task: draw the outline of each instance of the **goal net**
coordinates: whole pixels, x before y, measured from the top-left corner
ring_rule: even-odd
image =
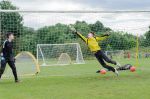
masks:
[[[45,66],[60,65],[78,64],[83,64],[85,63],[83,57],[82,52],[80,46],[80,44],[78,43],[67,43],[63,44],[38,44],[37,47],[37,58],[38,62],[41,66]]]
[[[18,76],[25,76],[34,75],[40,72],[40,69],[36,59],[35,58],[30,52],[22,52],[16,55],[18,56],[14,57],[16,58],[15,64],[17,69],[17,72]],[[8,65],[6,68],[5,74],[4,72],[4,77],[9,77],[13,76],[12,73],[12,71]]]
[[[142,60],[146,63],[150,56],[150,21],[149,23],[150,15],[150,11],[34,11],[29,10],[27,11],[23,10],[19,10],[19,8],[15,7],[11,10],[11,7],[8,6],[9,4],[3,0],[3,6],[0,11],[0,36],[1,44],[5,39],[5,34],[8,32],[13,32],[16,37],[14,44],[14,50],[15,54],[22,51],[28,51],[33,53],[38,59],[40,65],[46,65],[65,64],[84,63],[82,57],[85,60],[93,59],[93,53],[90,52],[86,44],[77,36],[70,31],[69,26],[70,25],[76,28],[83,36],[87,37],[87,34],[92,31],[96,33],[96,35],[101,36],[106,33],[110,33],[110,36],[105,40],[98,42],[102,50],[108,51],[108,55],[111,54],[113,59],[119,61],[120,63],[131,62],[134,64],[136,63],[134,62]],[[64,43],[79,43],[81,47],[82,53],[80,50],[77,55],[76,49],[77,51],[77,44],[68,45],[64,45]],[[37,48],[37,44],[42,44],[40,45]],[[61,43],[63,45],[57,45]],[[49,44],[51,45],[44,45]]]

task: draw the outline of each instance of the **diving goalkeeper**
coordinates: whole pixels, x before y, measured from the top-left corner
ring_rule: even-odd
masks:
[[[106,34],[102,36],[97,37],[99,36],[96,36],[94,32],[90,32],[87,36],[87,38],[82,35],[82,34],[78,32],[74,29],[75,30],[71,30],[74,32],[87,44],[90,49],[94,54],[97,59],[101,65],[109,71],[110,71],[114,72],[118,77],[118,72],[116,68],[113,67],[106,64],[105,61],[112,64],[119,66],[121,65],[115,61],[114,61],[107,57],[103,51],[102,51],[100,46],[99,46],[98,42],[101,41],[105,40],[109,35],[110,34]],[[98,73],[101,71],[99,70],[96,72]]]

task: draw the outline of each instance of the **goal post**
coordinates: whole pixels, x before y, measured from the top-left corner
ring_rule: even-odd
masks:
[[[34,75],[40,72],[40,68],[36,59],[34,56],[34,55],[29,52],[23,51],[24,52],[20,52],[20,53],[16,55],[15,59],[16,59],[15,63],[17,70],[18,77],[19,76],[23,76]],[[4,77],[8,77],[12,76],[12,72],[10,68],[9,67],[8,65],[4,74]]]
[[[54,66],[62,65],[77,64],[83,64],[85,63],[83,57],[82,52],[80,46],[80,44],[78,43],[65,43],[63,44],[37,44],[37,59],[38,63],[42,66],[52,66],[56,65]]]

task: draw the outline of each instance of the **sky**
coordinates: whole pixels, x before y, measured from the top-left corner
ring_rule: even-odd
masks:
[[[85,14],[81,13],[75,14],[70,14],[66,13],[62,14],[42,13],[20,13],[23,15],[24,19],[24,24],[28,26],[32,27],[36,29],[43,26],[48,25],[53,25],[59,22],[62,23],[66,24],[75,23],[75,21],[79,20],[80,21],[85,21],[89,23],[93,23],[98,20],[102,22],[106,27],[109,27],[117,31],[117,30],[124,31],[134,34],[138,34],[142,35],[143,34],[148,30],[148,26],[150,25],[150,13],[123,13],[119,14],[113,13],[105,14],[107,13],[89,13]],[[62,10],[66,11],[69,10],[82,10],[84,11],[88,10],[95,11],[124,10],[150,10],[150,0],[11,0],[12,3],[20,8],[20,10],[53,10],[57,11]]]

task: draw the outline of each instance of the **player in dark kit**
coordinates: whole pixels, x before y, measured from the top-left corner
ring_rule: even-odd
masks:
[[[3,75],[7,62],[8,64],[12,70],[15,80],[15,82],[19,82],[17,75],[17,73],[15,63],[15,59],[13,55],[13,42],[12,42],[14,39],[14,34],[12,33],[7,33],[6,37],[7,35],[7,38],[2,45],[1,60],[0,75],[0,80],[2,76],[2,73]]]

